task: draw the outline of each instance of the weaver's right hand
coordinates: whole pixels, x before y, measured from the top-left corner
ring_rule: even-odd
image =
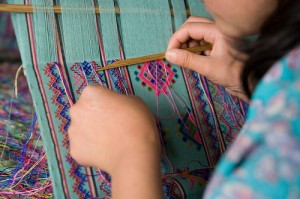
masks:
[[[214,83],[224,86],[227,91],[233,95],[238,97],[248,102],[248,98],[245,94],[240,78],[243,66],[243,63],[237,60],[234,56],[243,56],[245,59],[245,55],[243,55],[233,47],[236,39],[226,37],[219,31],[214,22],[208,19],[199,17],[190,17],[173,35],[170,39],[166,55],[166,59],[171,63],[193,70],[206,77]],[[206,51],[203,55],[189,52],[180,48],[192,47],[209,42],[213,47],[211,51]]]

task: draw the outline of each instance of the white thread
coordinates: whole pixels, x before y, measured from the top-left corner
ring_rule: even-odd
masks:
[[[17,100],[18,98],[18,78],[23,68],[24,68],[22,64],[18,69],[15,76],[14,85],[14,93]]]

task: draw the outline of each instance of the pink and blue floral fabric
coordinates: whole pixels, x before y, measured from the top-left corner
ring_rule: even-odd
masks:
[[[237,198],[241,199],[254,198],[268,198],[272,199],[279,198],[300,198],[300,46],[285,56],[272,67],[261,81],[253,95],[247,121],[243,129],[234,143],[218,166],[206,192],[205,198]]]

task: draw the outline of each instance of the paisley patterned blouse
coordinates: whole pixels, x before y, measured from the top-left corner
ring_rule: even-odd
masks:
[[[257,198],[268,198],[272,199],[279,198],[300,198],[300,46],[293,50],[274,65],[263,78],[257,87],[252,99],[251,105],[248,114],[247,122],[239,136],[220,163],[206,191],[205,198],[213,199],[218,198],[236,198],[240,199]]]

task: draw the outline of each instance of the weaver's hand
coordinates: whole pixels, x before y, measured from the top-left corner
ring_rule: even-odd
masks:
[[[70,147],[70,152],[73,158],[79,163],[86,166],[94,166],[103,169],[112,175],[113,181],[113,197],[118,199],[137,198],[162,198],[162,189],[160,173],[160,142],[155,119],[145,104],[140,98],[133,96],[125,96],[114,92],[99,86],[88,86],[83,92],[78,102],[70,109],[71,119],[71,124],[69,129]]]
[[[169,42],[168,49],[166,53],[166,59],[172,63],[195,71],[202,75],[206,76],[209,80],[217,84],[224,86],[228,92],[246,101],[248,101],[241,84],[240,75],[242,70],[243,64],[234,58],[234,56],[243,56],[237,51],[233,47],[235,40],[230,38],[226,38],[217,28],[213,21],[205,18],[197,17],[190,17],[171,38]],[[189,52],[181,49],[187,47],[193,47],[204,43],[209,43],[213,45],[212,51],[207,51],[202,55]]]

